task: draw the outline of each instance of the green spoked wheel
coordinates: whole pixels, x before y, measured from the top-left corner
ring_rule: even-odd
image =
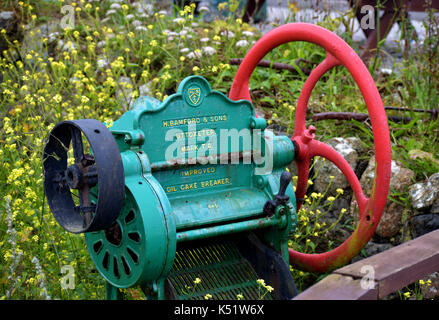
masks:
[[[148,283],[156,279],[169,270],[174,257],[167,249],[174,244],[168,241],[169,226],[166,222],[162,207],[151,186],[142,178],[143,184],[136,184],[130,189],[127,185],[124,203],[119,215],[115,222],[107,229],[95,232],[85,233],[86,241],[89,252],[96,267],[103,277],[112,285],[119,288],[124,288]],[[151,197],[156,200],[158,205],[140,206],[135,201],[137,192],[142,192],[145,198]]]
[[[109,228],[101,231],[86,234],[86,239],[88,248],[93,261],[99,271],[104,277],[108,281],[114,285],[125,287],[135,284],[141,275],[145,261],[144,249],[142,243],[145,237],[145,230],[143,220],[136,204],[132,199],[132,195],[127,192],[127,197],[118,218]]]

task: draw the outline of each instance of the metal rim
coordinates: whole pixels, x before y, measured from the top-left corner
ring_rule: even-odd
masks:
[[[83,119],[81,120],[64,121],[57,124],[50,133],[45,147],[43,156],[44,188],[50,209],[58,223],[66,230],[73,233],[81,233],[105,229],[111,225],[117,217],[122,206],[124,195],[124,172],[120,153],[115,140],[110,131],[99,121],[91,119]],[[71,142],[72,144],[74,159],[74,164],[68,167],[68,151]],[[82,140],[82,133],[91,147],[92,155],[85,152]],[[72,196],[71,188],[78,190],[80,205],[76,206]]]
[[[145,245],[146,230],[142,215],[131,193],[127,190],[126,197],[124,204],[118,217],[109,228],[100,231],[92,232],[86,234],[86,242],[92,259],[97,269],[106,280],[117,287],[125,288],[136,284],[143,276],[146,262]]]

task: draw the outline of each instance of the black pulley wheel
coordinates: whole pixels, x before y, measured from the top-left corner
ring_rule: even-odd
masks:
[[[96,120],[90,119],[64,121],[57,124],[50,133],[44,150],[43,161],[44,187],[49,206],[57,222],[66,230],[73,233],[79,233],[95,231],[106,229],[117,219],[123,203],[124,195],[124,172],[120,152],[113,136],[106,126]],[[93,154],[87,154],[83,144],[83,134]],[[73,150],[73,159],[68,160],[70,143]],[[76,203],[72,197],[76,197]]]

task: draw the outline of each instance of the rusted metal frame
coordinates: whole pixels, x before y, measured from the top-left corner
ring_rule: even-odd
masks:
[[[429,1],[419,0],[403,0],[405,5],[407,5],[408,11],[417,12],[424,12],[425,10],[434,9],[439,10],[439,0],[431,0],[431,5],[429,6],[428,7]],[[365,5],[369,5],[374,6],[377,4],[377,0],[348,0],[349,4],[352,7],[356,7],[354,6],[360,7]],[[382,3],[386,1],[382,0]],[[391,1],[387,1],[388,3]]]
[[[242,20],[244,21],[242,22],[249,23],[251,18],[251,17],[261,9],[265,2],[265,0],[248,0],[246,6]]]
[[[356,17],[360,24],[363,17],[363,16],[361,12],[361,7],[365,5],[372,5],[372,7],[375,3],[375,1],[370,1],[366,3],[363,1],[352,0],[348,0],[349,5],[353,10]],[[367,39],[372,31],[371,29],[362,29],[363,32],[366,37]],[[377,11],[375,7],[374,8],[374,17],[378,16],[377,15]]]
[[[336,270],[330,275],[303,292],[294,299],[299,300],[322,300],[327,299],[334,300],[341,299],[345,300],[374,299],[380,299],[430,274],[439,270],[439,248],[437,245],[439,242],[439,230],[437,230],[402,244],[398,246],[352,264]],[[366,273],[370,278],[366,280],[371,281],[368,286],[361,285],[361,280],[365,279]],[[369,272],[373,269],[373,274]]]
[[[105,229],[117,218],[123,203],[124,191],[124,175],[123,166],[119,150],[112,134],[102,123],[92,119],[82,119],[60,122],[54,127],[49,135],[49,139],[44,149],[43,165],[45,194],[52,212],[62,227],[72,233],[81,233]],[[75,163],[67,168],[68,155],[66,146],[70,145],[72,141],[73,152],[75,159]],[[82,134],[87,141],[94,156],[84,154],[84,147],[82,141]],[[96,204],[92,204],[90,196],[92,187],[98,184],[98,195],[93,195],[96,199]],[[71,195],[78,196],[81,205],[76,206]],[[72,193],[69,189],[78,189],[78,195]],[[112,201],[108,201],[110,193]],[[85,214],[80,215],[78,211]]]
[[[363,16],[361,12],[361,7],[368,5],[375,7],[374,14],[375,20],[379,20],[380,39],[385,38],[395,22],[400,18],[407,15],[408,12],[424,12],[432,9],[439,10],[439,0],[432,0],[430,7],[426,1],[393,0],[384,1],[384,15],[379,19],[379,13],[376,7],[378,2],[377,0],[362,0],[356,1],[352,0],[348,0],[350,7],[354,9],[354,13],[358,21],[361,23]],[[377,28],[372,30],[368,29],[362,29],[367,39],[366,44],[361,56],[362,60],[367,60],[371,56],[374,49],[376,49],[378,40],[378,35]]]
[[[439,0],[431,0],[431,4],[430,6],[426,6],[430,3],[426,1],[422,1],[410,0],[412,1],[408,1],[408,11],[417,12],[425,12],[423,11],[434,9],[439,11]]]
[[[296,67],[288,64],[276,62],[274,62],[267,60],[260,60],[257,65],[257,66],[261,67],[270,68],[277,70],[287,70],[292,72],[295,73],[297,72],[297,68],[305,74],[305,75],[309,75],[311,73],[311,69],[299,66],[300,63],[303,62],[310,65],[316,65],[318,64],[311,61],[300,58],[299,58],[295,61]],[[243,58],[232,58],[229,60],[229,64],[234,65],[239,65],[243,62]]]
[[[313,121],[330,120],[349,120],[364,121],[370,118],[369,117],[368,114],[363,113],[347,112],[324,112],[313,115],[312,119]],[[434,120],[437,119],[439,112],[439,108],[431,110],[418,109],[414,108],[414,109],[399,107],[393,107],[389,106],[384,108],[387,110],[392,110],[408,112],[410,111],[415,112],[424,113],[428,113],[431,115],[430,120]],[[390,115],[388,119],[394,122],[402,122],[407,123],[413,120],[409,117],[394,116]]]
[[[297,71],[294,66],[287,64],[277,62],[273,62],[268,60],[263,60],[259,61],[258,66],[263,67],[270,68],[278,70],[288,70],[292,72],[296,72]],[[243,62],[243,58],[231,58],[228,62],[232,65],[239,65]]]
[[[362,113],[346,112],[322,112],[324,113],[320,113],[313,115],[312,119],[313,121],[330,120],[349,120],[364,121],[369,119],[369,115],[367,114]],[[392,121],[393,122],[400,122],[407,123],[411,121],[412,119],[408,117],[392,116],[388,116],[388,119]]]
[[[403,15],[407,13],[407,6],[404,0],[395,0],[391,1],[387,1],[384,7],[384,15],[380,18],[378,9],[375,10],[375,18],[378,22],[375,28],[368,34],[365,48],[361,54],[361,58],[366,61],[373,53],[374,49],[376,49],[378,44],[378,36],[380,40],[385,38],[390,31],[394,23]],[[377,1],[375,1],[375,8],[377,4]],[[372,1],[365,1],[369,3]],[[359,22],[361,23],[361,19]]]

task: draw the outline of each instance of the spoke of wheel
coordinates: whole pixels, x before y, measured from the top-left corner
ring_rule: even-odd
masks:
[[[81,131],[77,128],[73,126],[70,126],[70,130],[72,142],[73,151],[75,160],[76,163],[80,163],[82,161],[84,154],[83,149],[82,136]]]
[[[80,189],[78,189],[79,193],[80,203],[80,209],[83,208],[87,208],[87,211],[85,211],[84,216],[84,220],[85,226],[88,226],[91,220],[92,216],[92,212],[90,209],[91,205],[90,196],[90,190],[89,186],[86,184]]]
[[[302,134],[305,129],[305,123],[307,107],[311,94],[315,86],[320,79],[325,73],[331,69],[336,66],[341,65],[339,61],[328,52],[327,51],[326,58],[314,69],[313,69],[310,75],[306,80],[298,99],[295,117],[294,132],[293,137],[297,136]]]

